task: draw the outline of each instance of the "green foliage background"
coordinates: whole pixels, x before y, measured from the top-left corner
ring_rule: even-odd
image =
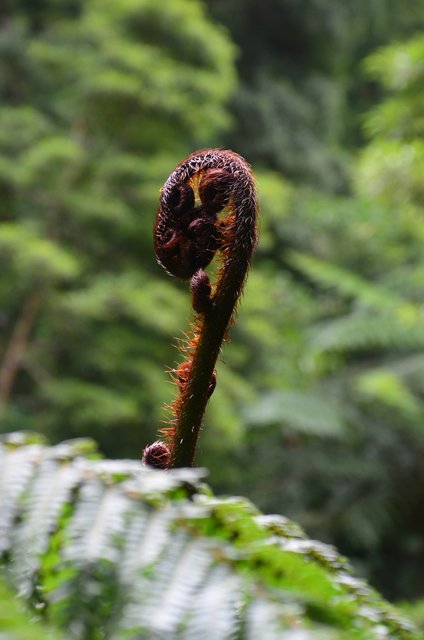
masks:
[[[424,594],[424,475],[424,342],[423,109],[424,5],[418,0],[382,0],[378,2],[211,0],[203,4],[197,0],[71,0],[9,1],[0,23],[0,366],[1,432],[31,428],[57,441],[71,436],[93,435],[108,456],[136,458],[154,435],[175,392],[164,369],[173,367],[178,357],[175,346],[191,319],[187,287],[168,278],[154,262],[151,231],[160,186],[177,162],[198,147],[228,145],[246,156],[257,174],[262,210],[261,239],[231,342],[226,345],[201,440],[199,463],[209,467],[211,484],[220,492],[248,494],[262,509],[285,514],[299,521],[315,537],[336,543],[378,587],[390,597],[416,598]]]

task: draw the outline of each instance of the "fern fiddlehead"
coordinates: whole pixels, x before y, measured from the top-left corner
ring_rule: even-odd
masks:
[[[192,466],[204,411],[216,384],[215,365],[222,342],[225,338],[244,284],[257,238],[257,205],[254,178],[249,166],[241,156],[229,150],[212,149],[194,153],[176,167],[163,186],[155,225],[154,238],[156,254],[159,262],[170,275],[189,280],[192,294],[192,305],[196,315],[192,336],[184,348],[185,359],[173,373],[180,393],[172,406],[173,414],[169,424],[162,432],[163,440],[146,447],[143,457],[145,463],[158,468]],[[220,255],[221,263],[216,283],[212,285],[205,270],[216,254]]]

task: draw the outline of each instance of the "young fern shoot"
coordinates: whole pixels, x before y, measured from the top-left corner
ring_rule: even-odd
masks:
[[[193,332],[183,349],[185,358],[173,374],[179,393],[171,408],[172,415],[168,426],[161,430],[162,440],[146,447],[143,456],[144,463],[157,468],[173,468],[193,465],[198,437],[205,409],[216,383],[215,364],[223,341],[226,337],[244,285],[257,238],[257,221],[258,211],[254,178],[249,166],[241,156],[229,150],[212,149],[195,152],[177,166],[163,186],[154,231],[154,240],[157,259],[170,275],[190,281],[193,308],[196,313]],[[204,269],[211,263],[216,253],[220,260],[217,281],[212,285]]]

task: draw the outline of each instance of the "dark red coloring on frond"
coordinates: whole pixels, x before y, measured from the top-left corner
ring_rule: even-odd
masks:
[[[190,282],[190,286],[192,294],[192,304],[193,308],[197,313],[202,314],[206,313],[210,308],[212,303],[211,300],[211,286],[209,276],[200,268],[193,276]]]
[[[176,183],[170,192],[168,201],[170,209],[175,217],[175,223],[178,223],[178,218],[183,216],[195,207],[195,197],[194,192],[191,186],[185,183]]]
[[[199,185],[199,195],[203,205],[206,210],[211,213],[218,213],[227,205],[230,199],[232,189],[234,185],[234,178],[230,172],[222,169],[211,169],[204,172]]]
[[[191,278],[197,270],[205,268],[212,260],[216,251],[219,247],[220,233],[217,226],[218,222],[217,214],[229,203],[235,183],[234,175],[227,169],[205,167],[205,171],[199,168],[198,196],[202,204],[195,207],[195,194],[188,175],[185,180],[174,172],[162,192],[160,207],[157,215],[154,235],[156,256],[159,262],[170,274],[183,279]]]

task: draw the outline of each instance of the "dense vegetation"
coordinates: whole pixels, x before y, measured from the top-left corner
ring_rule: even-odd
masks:
[[[66,630],[68,637],[78,640],[173,640],[226,640],[230,638],[271,640],[294,637],[310,640],[418,640],[418,635],[396,611],[350,572],[350,567],[334,548],[307,539],[298,526],[281,516],[264,516],[243,498],[216,498],[201,481],[205,470],[183,468],[163,471],[141,468],[137,461],[112,461],[96,459],[94,442],[83,438],[46,448],[34,434],[7,435],[0,444],[0,505],[1,509],[0,552],[10,580],[47,621]],[[1,630],[13,631],[9,624]]]
[[[231,145],[255,166],[262,205],[262,235],[237,326],[225,351],[226,366],[218,368],[219,382],[207,414],[200,461],[210,468],[210,482],[216,490],[251,496],[262,509],[285,514],[301,522],[312,536],[337,543],[389,597],[416,597],[424,594],[423,541],[424,369],[422,299],[424,273],[423,110],[424,7],[419,0],[294,2],[290,0],[228,2],[209,0],[206,8],[196,0],[91,0],[70,2],[10,0],[0,22],[0,395],[2,432],[28,428],[47,434],[54,442],[71,436],[93,435],[107,455],[137,457],[153,436],[174,393],[164,369],[174,366],[177,355],[173,346],[189,315],[189,300],[184,288],[165,279],[154,261],[151,231],[160,186],[175,164],[197,147]]]

